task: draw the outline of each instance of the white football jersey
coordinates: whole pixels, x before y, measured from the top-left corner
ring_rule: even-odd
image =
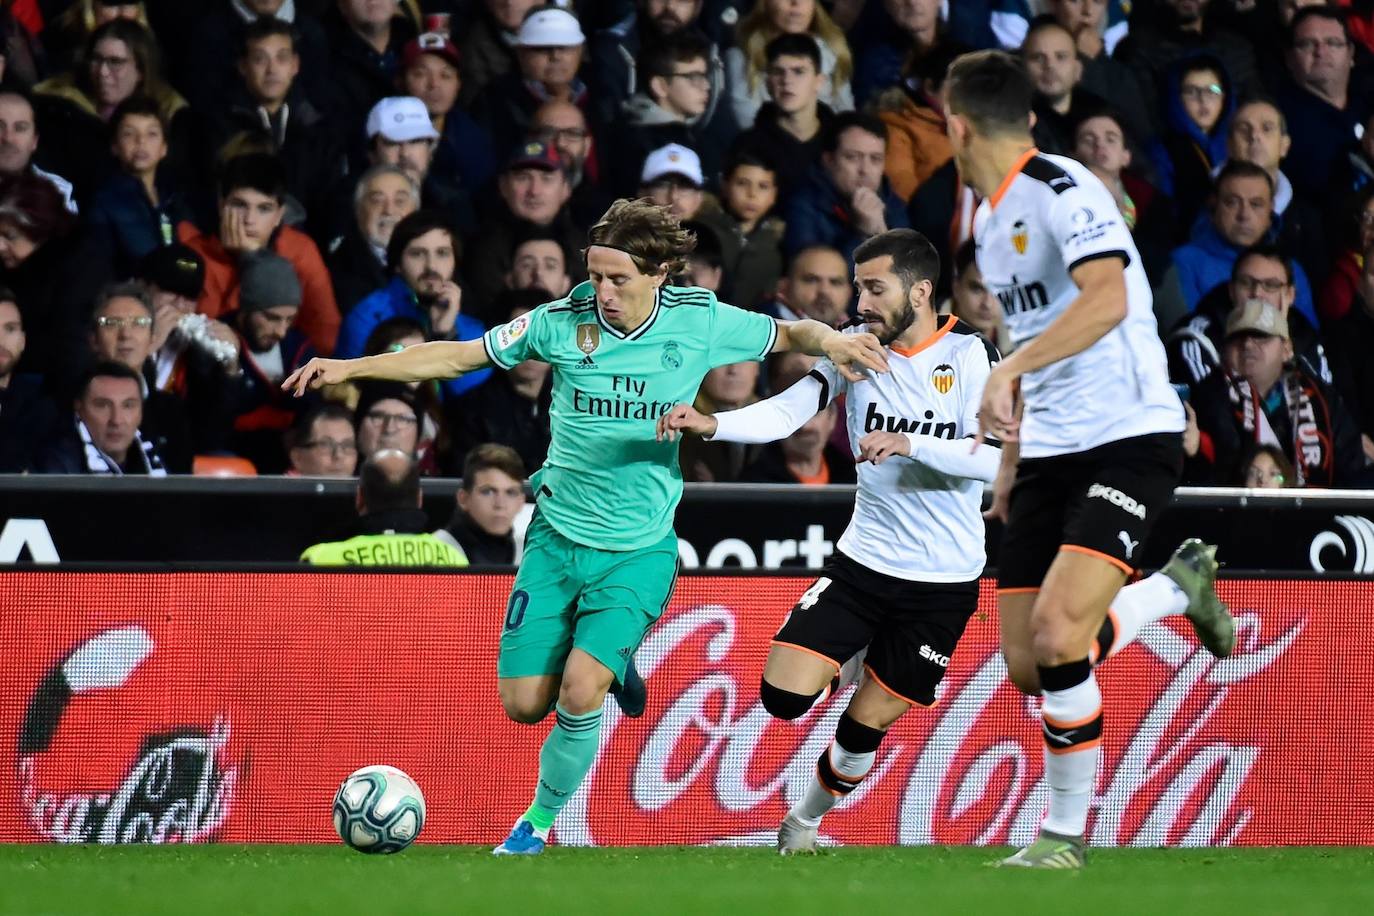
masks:
[[[943,319],[937,331],[914,351],[889,348],[888,373],[869,373],[865,380],[849,384],[829,360],[820,360],[808,375],[782,393],[739,410],[718,414],[716,440],[762,442],[785,437],[843,393],[850,444],[856,449],[865,435],[876,430],[906,433],[912,446],[912,456],[893,456],[879,465],[860,462],[854,515],[836,547],[862,566],[892,577],[921,582],[962,582],[979,578],[985,565],[985,532],[981,509],[984,482],[993,479],[1000,458],[996,449],[983,446],[975,456],[971,437],[977,433],[977,414],[986,380],[999,354],[972,327],[951,316]],[[946,473],[931,464],[962,470],[964,474]]]
[[[986,285],[998,296],[1011,339],[1018,347],[1033,339],[1059,318],[1080,292],[1070,272],[1084,262],[1107,256],[1124,261],[1128,312],[1124,320],[1088,349],[1021,377],[1021,391],[1025,403],[1020,437],[1022,457],[1040,457],[1084,451],[1108,442],[1152,433],[1181,432],[1186,424],[1181,402],[1169,383],[1166,357],[1153,312],[1151,288],[1136,247],[1113,197],[1100,180],[1076,160],[1030,151],[995,194],[981,203],[974,220],[976,260]]]

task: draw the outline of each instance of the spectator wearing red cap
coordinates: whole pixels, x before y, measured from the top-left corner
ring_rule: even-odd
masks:
[[[495,80],[476,102],[475,114],[490,132],[499,150],[515,146],[528,132],[535,110],[549,99],[560,99],[572,102],[586,111],[590,103],[587,87],[578,75],[582,64],[585,36],[576,17],[565,9],[550,6],[537,9],[527,15],[519,30],[516,46],[518,70]]]
[[[516,244],[532,226],[544,228],[561,240],[565,251],[580,251],[585,245],[585,228],[573,223],[568,206],[571,189],[560,158],[554,148],[536,140],[518,146],[497,181],[499,201],[489,217],[484,214],[481,231],[471,242],[465,273],[467,300],[466,310],[489,326],[506,320],[505,316],[492,311],[495,296],[504,285]],[[575,283],[584,276],[581,264],[569,265]]]
[[[431,168],[432,173],[446,180],[461,184],[472,191],[483,188],[496,172],[496,159],[491,137],[467,112],[457,105],[462,86],[460,53],[450,38],[442,33],[426,32],[408,44],[403,51],[403,72],[401,88],[406,95],[418,98],[424,103],[439,137]]]

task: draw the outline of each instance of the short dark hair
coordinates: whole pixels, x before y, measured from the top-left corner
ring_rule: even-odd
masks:
[[[0,303],[9,302],[18,306],[18,299],[16,293],[10,288],[6,286],[0,286]],[[21,323],[22,321],[22,311],[21,313]]]
[[[1250,162],[1230,158],[1218,173],[1213,184],[1213,195],[1217,192],[1225,181],[1234,178],[1260,178],[1265,181],[1272,196],[1275,192],[1275,182],[1269,172],[1260,166]]]
[[[273,198],[280,204],[284,202],[288,192],[287,175],[282,161],[274,154],[260,153],[249,153],[232,158],[224,166],[219,185],[220,198],[224,199],[235,190],[249,189]]]
[[[471,493],[476,475],[483,470],[498,470],[515,480],[524,482],[527,475],[525,465],[517,452],[511,447],[496,443],[483,443],[469,451],[464,461],[461,488]]]
[[[497,323],[504,323],[513,312],[518,309],[525,313],[555,299],[554,293],[541,288],[533,287],[526,289],[502,289],[495,294],[491,313],[497,317]]]
[[[1234,116],[1243,108],[1253,105],[1265,105],[1273,109],[1277,115],[1280,128],[1282,135],[1288,135],[1288,122],[1287,117],[1274,97],[1263,93],[1249,93],[1240,99],[1233,110],[1231,123],[1234,123]]]
[[[1349,18],[1346,10],[1327,5],[1305,7],[1297,11],[1291,22],[1286,36],[1287,46],[1293,48],[1298,27],[1309,19],[1320,18],[1336,22],[1341,26],[1347,45],[1353,41],[1349,26]]]
[[[390,476],[380,465],[377,457],[395,449],[383,449],[364,460],[359,476],[359,487],[363,508],[369,512],[378,512],[415,508],[419,502],[420,484],[420,469],[417,461],[409,457],[405,472],[398,477]]]
[[[156,102],[147,96],[135,95],[126,99],[115,108],[109,120],[108,125],[111,138],[118,133],[124,119],[135,116],[154,118],[162,128],[165,137],[167,130],[167,126],[160,108]]]
[[[1006,52],[991,49],[960,55],[950,66],[945,85],[947,103],[951,113],[967,119],[977,132],[985,136],[1029,132],[1029,120],[1034,89],[1020,59]]]
[[[928,280],[933,288],[938,284],[940,268],[939,255],[932,243],[922,234],[916,230],[901,228],[888,230],[868,238],[854,250],[855,266],[885,256],[892,256],[892,270],[902,282],[904,290],[908,291],[922,280]]]
[[[293,52],[297,51],[297,34],[292,24],[272,16],[259,16],[256,20],[249,24],[243,34],[239,50],[240,57],[246,57],[249,49],[252,44],[270,37],[285,37],[291,42]]]
[[[138,280],[115,281],[105,285],[98,293],[91,311],[91,322],[95,320],[111,301],[118,298],[128,298],[137,301],[147,312],[151,318],[154,314],[154,308],[150,292],[145,284]]]
[[[76,225],[76,217],[69,209],[62,194],[51,181],[34,173],[29,169],[14,175],[0,176],[0,223],[10,223],[38,246],[56,238],[66,236]]]
[[[381,354],[389,351],[391,347],[403,338],[417,333],[423,338],[427,337],[424,327],[415,319],[403,315],[399,315],[387,319],[376,325],[368,336],[364,344],[363,355],[368,356]]]
[[[766,44],[764,51],[766,63],[771,65],[779,58],[784,56],[808,58],[812,63],[818,73],[821,69],[821,54],[815,37],[808,33],[783,33]]]
[[[1024,54],[1025,46],[1033,36],[1048,29],[1054,29],[1063,32],[1073,42],[1074,36],[1071,30],[1058,21],[1053,13],[1043,13],[1032,18],[1029,24],[1022,43],[1021,50]]]
[[[721,174],[728,178],[736,169],[746,166],[757,167],[772,172],[776,179],[779,169],[775,156],[759,143],[746,141],[734,144],[727,153],[723,163]]]
[[[640,56],[638,78],[645,94],[650,94],[650,81],[655,78],[669,78],[682,65],[698,59],[707,61],[709,70],[711,45],[703,35],[690,28],[661,38],[645,47]]]
[[[1227,100],[1231,98],[1232,88],[1228,72],[1223,62],[1216,56],[1205,53],[1198,53],[1185,58],[1177,64],[1177,79],[1180,86],[1183,80],[1191,74],[1209,72],[1217,74],[1223,92],[1223,98]],[[1223,122],[1228,119],[1224,118],[1219,123]]]
[[[100,360],[85,370],[80,377],[77,387],[77,395],[79,400],[86,396],[93,381],[98,378],[119,378],[131,380],[139,385],[140,394],[142,395],[143,378],[138,372],[123,363],[107,360]]]
[[[832,121],[830,126],[824,133],[822,143],[822,152],[833,154],[837,151],[842,135],[850,129],[857,128],[878,137],[887,143],[887,131],[885,123],[876,115],[864,112],[850,111],[837,115]]]
[[[720,268],[724,266],[723,250],[721,240],[715,229],[703,222],[692,220],[683,223],[683,228],[687,229],[696,235],[697,244],[689,259],[704,262],[712,268]]]
[[[461,265],[461,240],[457,231],[446,214],[436,210],[418,210],[399,221],[394,228],[386,250],[386,264],[389,273],[398,272],[406,248],[417,238],[437,229],[446,232],[451,238],[457,260]]]
[[[299,413],[286,435],[286,446],[288,450],[304,446],[312,439],[314,426],[319,420],[336,420],[347,423],[351,430],[355,426],[353,412],[344,405],[331,402],[325,402],[313,408]]]
[[[1259,243],[1248,248],[1241,252],[1234,262],[1231,274],[1231,279],[1233,283],[1238,276],[1242,263],[1252,258],[1263,258],[1281,263],[1284,269],[1288,285],[1292,286],[1295,282],[1295,274],[1293,262],[1277,245],[1270,243]]]

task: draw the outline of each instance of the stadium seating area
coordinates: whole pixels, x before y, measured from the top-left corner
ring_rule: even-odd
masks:
[[[1042,152],[1081,159],[1115,195],[1149,275],[1172,376],[1188,406],[1186,484],[1365,487],[1374,479],[1374,6],[1365,0],[593,0],[542,7],[532,0],[6,0],[0,7],[0,473],[353,476],[360,460],[386,447],[415,454],[428,475],[459,476],[472,449],[494,441],[511,447],[532,471],[548,450],[549,368],[537,362],[433,385],[344,384],[296,401],[278,383],[314,355],[362,356],[433,340],[466,340],[568,291],[582,278],[586,232],[616,197],[649,196],[692,224],[699,245],[679,283],[706,287],[740,308],[838,323],[852,314],[849,255],[866,236],[903,225],[923,231],[942,254],[941,304],[1009,352],[1000,303],[982,284],[969,240],[976,195],[960,182],[944,127],[940,90],[949,61],[966,50],[1001,47],[1021,56],[1037,90],[1035,139]],[[816,453],[688,442],[681,462],[688,481],[831,480],[814,469],[846,460],[843,423]],[[706,377],[697,405],[710,411],[744,405],[797,377],[795,365],[722,367]]]

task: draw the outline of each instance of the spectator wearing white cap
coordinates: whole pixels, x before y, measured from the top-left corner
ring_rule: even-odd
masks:
[[[712,87],[710,55],[712,48],[705,38],[694,32],[680,32],[646,48],[639,60],[639,91],[626,102],[618,119],[608,127],[605,146],[611,189],[619,194],[632,190],[635,167],[651,151],[673,142],[696,150],[704,164],[704,174],[713,181],[718,175],[721,157],[735,132],[732,123],[726,131],[707,129],[709,117],[718,101]]]
[[[369,165],[395,165],[421,187],[422,206],[426,209],[438,210],[448,214],[455,227],[463,234],[476,228],[476,219],[470,194],[457,175],[442,176],[433,171],[434,154],[440,135],[434,126],[424,102],[408,95],[383,98],[374,105],[367,117],[366,126]]]
[[[682,221],[695,219],[704,201],[704,178],[700,158],[692,149],[673,143],[654,150],[646,157],[642,167],[639,194],[653,199],[658,205],[670,207],[675,217]]]
[[[577,19],[571,12],[554,5],[532,10],[521,24],[516,41],[517,70],[495,80],[477,102],[477,115],[491,133],[499,150],[513,147],[529,132],[535,110],[546,101],[557,99],[573,102],[585,112],[590,104],[587,86],[579,76],[586,38]]]
[[[335,0],[333,7],[324,17],[324,26],[331,51],[330,73],[335,99],[335,112],[340,122],[352,131],[365,120],[367,113],[377,101],[394,93],[404,46],[417,34],[413,23],[401,13],[399,0]]]

